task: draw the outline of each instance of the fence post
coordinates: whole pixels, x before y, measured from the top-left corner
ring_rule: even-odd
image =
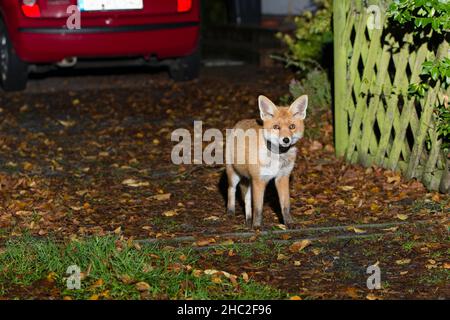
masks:
[[[346,62],[347,58],[346,45],[346,39],[344,39],[346,19],[346,2],[349,0],[335,0],[333,3],[333,17],[334,51],[334,99],[335,143],[336,157],[344,156],[348,141],[348,127],[347,112],[345,104],[345,99],[347,82],[346,78],[347,70]]]

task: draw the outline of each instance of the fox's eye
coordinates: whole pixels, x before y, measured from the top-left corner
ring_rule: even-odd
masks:
[[[278,130],[280,129],[280,126],[279,125],[275,125],[274,124],[273,129]]]
[[[295,124],[291,124],[289,127],[290,130],[294,130],[296,128]]]

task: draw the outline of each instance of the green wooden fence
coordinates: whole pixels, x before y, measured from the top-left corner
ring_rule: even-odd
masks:
[[[426,59],[435,58],[436,54],[428,50],[426,42],[419,45],[412,43],[412,35],[406,34],[399,36],[390,33],[385,14],[389,1],[335,0],[333,22],[334,26],[335,102],[335,125],[336,153],[353,163],[360,163],[366,166],[375,165],[403,172],[406,177],[419,179],[431,190],[439,190],[448,192],[449,168],[447,156],[441,150],[441,142],[437,137],[433,121],[433,109],[436,104],[442,102],[446,93],[439,89],[439,83],[422,99],[409,98],[407,93],[409,84],[418,82],[423,63]],[[445,42],[440,45],[437,55],[441,56],[448,53],[449,43]]]

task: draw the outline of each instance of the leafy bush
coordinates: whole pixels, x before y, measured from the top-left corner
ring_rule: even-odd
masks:
[[[280,33],[277,35],[287,47],[287,52],[284,57],[284,60],[288,66],[293,66],[303,71],[308,69],[315,68],[323,62],[324,55],[326,46],[331,44],[333,40],[331,24],[332,14],[332,0],[314,0],[318,9],[314,12],[308,11],[301,15],[295,18],[296,30],[293,35]]]
[[[321,108],[329,106],[331,103],[331,86],[329,81],[328,76],[323,70],[315,69],[307,73],[306,77],[299,81],[297,80],[292,80],[289,86],[289,90],[292,96],[296,98],[304,94],[308,95],[311,105]]]
[[[301,15],[295,18],[296,30],[294,34],[283,34],[279,33],[277,36],[287,47],[287,51],[283,57],[274,57],[284,62],[286,66],[295,70],[297,80],[293,80],[290,85],[289,90],[294,99],[303,94],[307,94],[310,98],[310,105],[314,107],[322,107],[330,105],[331,101],[331,87],[326,68],[327,64],[331,61],[331,50],[326,50],[331,46],[333,39],[331,24],[332,18],[332,0],[315,0],[317,10],[314,12],[308,11]]]
[[[428,27],[439,33],[446,32],[450,29],[450,4],[448,0],[397,0],[389,5],[388,12],[393,21],[410,28],[417,30],[422,30]]]
[[[432,37],[437,44],[447,39],[450,28],[450,1],[446,0],[396,0],[388,7],[388,17],[391,21],[412,32],[416,39],[425,37],[431,41]],[[410,85],[408,94],[419,97],[424,97],[427,90],[434,86],[440,81],[442,92],[446,92],[450,86],[450,58],[444,57],[431,61],[425,61],[422,66],[421,82]],[[442,148],[445,153],[448,153],[450,149],[450,111],[447,104],[440,104],[435,106],[435,117],[438,136],[442,141]]]

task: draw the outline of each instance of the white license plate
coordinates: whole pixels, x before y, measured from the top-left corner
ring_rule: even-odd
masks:
[[[81,11],[98,11],[119,10],[130,10],[143,9],[143,0],[78,0],[78,6]]]

